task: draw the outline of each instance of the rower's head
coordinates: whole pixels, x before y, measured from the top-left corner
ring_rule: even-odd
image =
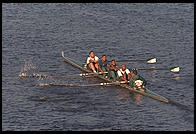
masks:
[[[102,61],[106,61],[106,55],[102,55]]]
[[[93,58],[94,58],[95,54],[94,56],[94,51],[90,51],[89,54],[90,57]]]
[[[122,64],[121,67],[124,72],[126,69],[126,65],[124,64]]]
[[[111,62],[111,64],[115,66],[116,65],[116,61],[113,59]]]

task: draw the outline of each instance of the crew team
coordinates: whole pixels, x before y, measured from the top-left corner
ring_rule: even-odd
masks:
[[[94,73],[98,73],[98,72],[102,74],[103,76],[108,78],[114,81],[121,81],[121,83],[125,83],[131,86],[132,87],[136,87],[136,89],[145,88],[146,84],[146,80],[144,78],[137,74],[137,69],[132,69],[132,71],[131,71],[128,69],[127,69],[125,64],[122,64],[121,67],[117,66],[116,61],[113,59],[110,64],[106,59],[106,55],[103,55],[100,60],[97,56],[96,57],[93,51],[90,51],[89,56],[87,59],[86,64],[88,69],[91,69]]]

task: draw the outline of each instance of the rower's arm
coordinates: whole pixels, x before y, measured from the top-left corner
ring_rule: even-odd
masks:
[[[121,68],[117,66],[116,67],[112,66],[109,64],[108,63],[107,67],[109,70],[113,70],[117,71]]]
[[[114,69],[117,71],[120,70],[120,67],[116,66]]]
[[[92,62],[98,63],[99,62],[99,58],[96,56],[94,61]]]
[[[120,76],[121,80],[125,81],[126,79],[125,80],[124,76]]]
[[[99,61],[100,60],[95,60],[92,62],[98,63]]]
[[[89,62],[90,63],[94,62],[94,60],[90,59]]]
[[[121,79],[125,81],[129,81],[127,79],[127,75],[125,74],[124,73],[122,77],[121,75]]]
[[[127,82],[126,78],[120,71],[119,69],[118,72],[117,70],[118,75],[121,79],[122,80],[126,82]]]
[[[108,70],[110,70],[114,68],[109,64],[107,64],[107,66]]]
[[[110,66],[111,65],[107,64],[107,69],[110,70]]]

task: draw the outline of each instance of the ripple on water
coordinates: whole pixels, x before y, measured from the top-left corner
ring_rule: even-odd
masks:
[[[73,4],[53,3],[44,4],[26,3],[3,3],[2,26],[2,62],[2,129],[5,130],[115,130],[158,130],[162,131],[181,130],[193,130],[194,126],[194,92],[194,73],[193,68],[194,54],[193,50],[194,46],[194,32],[193,28],[194,20],[194,6],[190,3],[175,4],[171,3],[154,3],[144,4],[140,3],[132,4],[122,3],[118,4],[102,3]],[[38,88],[36,85],[43,81],[35,79],[18,79],[18,75],[24,63],[24,59],[31,59],[39,68],[45,74],[56,75],[80,73],[78,69],[74,68],[62,61],[61,51],[64,51],[66,56],[70,57],[84,63],[90,50],[94,50],[96,55],[100,57],[106,53],[108,60],[115,59],[145,59],[151,57],[157,57],[157,63],[152,65],[141,62],[135,62],[125,63],[128,68],[158,68],[174,66],[180,66],[181,70],[178,74],[172,74],[168,71],[158,70],[150,71],[142,70],[137,72],[147,80],[149,89],[170,99],[171,103],[167,104],[136,94],[131,94],[126,90],[116,86],[98,87],[62,87]],[[69,78],[60,80],[53,79],[44,81],[51,82],[77,83],[82,84],[97,83],[102,81],[95,78],[87,78],[79,77],[73,78]]]

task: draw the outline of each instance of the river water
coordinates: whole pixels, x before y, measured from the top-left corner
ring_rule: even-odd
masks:
[[[184,131],[194,131],[194,4],[190,4],[170,3],[171,4],[162,3],[158,4],[142,3],[117,3],[74,4],[70,3],[65,4],[61,3],[57,4],[53,3],[49,4],[45,3],[41,4],[22,3],[18,4],[14,3],[3,3],[2,6],[2,104],[2,131],[15,130],[46,130],[50,131],[55,130],[85,130],[89,131],[93,130],[120,130],[171,131],[175,130]],[[103,81],[90,77],[72,77],[61,79],[43,79],[31,78],[21,79],[18,76],[25,63],[32,67],[29,72],[36,71],[43,74],[52,75],[63,75],[80,73],[81,71],[63,62],[61,55],[61,51],[65,51],[65,56],[84,62],[90,50],[94,50],[96,55],[100,57],[105,53],[108,59],[145,59],[151,57],[157,57],[157,64],[148,64],[144,62],[131,62],[126,64],[129,69],[134,68],[167,68],[173,66],[180,66],[180,73],[173,73],[168,70],[142,70],[137,72],[147,80],[149,89],[169,99],[169,104],[158,101],[145,96],[131,93],[125,89],[116,86],[74,87],[39,87],[36,85],[43,81],[51,82],[50,81],[80,84],[98,83]],[[37,68],[33,69],[34,64]]]

